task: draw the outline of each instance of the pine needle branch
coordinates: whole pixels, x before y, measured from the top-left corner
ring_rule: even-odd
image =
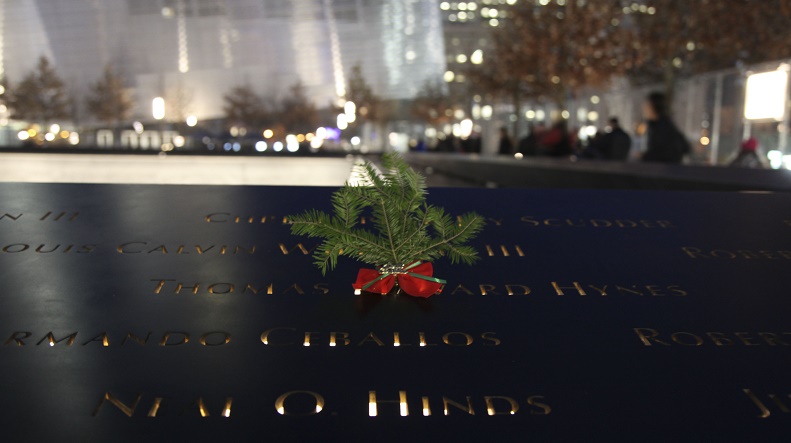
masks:
[[[331,199],[333,213],[329,214],[315,210],[309,210],[300,215],[289,216],[292,234],[322,238],[322,243],[314,253],[315,264],[325,273],[329,269],[334,269],[340,256],[345,256],[379,267],[387,264],[401,266],[418,260],[429,261],[445,256],[453,263],[471,264],[478,259],[478,251],[466,244],[485,226],[483,217],[472,212],[459,217],[459,223],[441,208],[427,205],[425,179],[406,164],[400,156],[391,153],[384,155],[382,161],[384,172],[380,173],[371,162],[355,165],[353,171],[356,177],[355,186],[349,183],[334,193]],[[370,218],[377,232],[372,232],[357,226],[363,215]]]

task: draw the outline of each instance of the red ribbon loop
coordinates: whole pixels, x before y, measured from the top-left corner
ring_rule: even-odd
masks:
[[[353,285],[354,289],[360,291],[364,290],[371,293],[388,294],[393,287],[397,279],[398,285],[405,293],[416,297],[427,298],[442,291],[443,284],[413,276],[408,274],[416,274],[428,277],[433,277],[433,267],[430,262],[426,262],[409,269],[408,273],[384,274],[377,270],[364,268],[359,270],[356,282]],[[363,288],[370,284],[367,288]]]

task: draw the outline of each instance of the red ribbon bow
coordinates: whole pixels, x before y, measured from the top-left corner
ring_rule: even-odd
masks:
[[[426,298],[440,292],[444,285],[445,281],[433,277],[433,265],[429,262],[424,263],[416,262],[400,271],[393,271],[369,269],[359,269],[357,280],[353,285],[356,293],[363,291],[374,293],[385,294],[389,293],[397,281],[400,288],[406,293],[412,296]]]

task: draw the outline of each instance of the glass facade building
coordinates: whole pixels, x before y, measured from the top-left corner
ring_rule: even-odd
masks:
[[[223,95],[233,86],[248,83],[262,96],[272,100],[281,98],[292,84],[300,80],[318,107],[336,103],[345,93],[346,78],[352,66],[359,63],[374,92],[387,99],[407,99],[414,96],[426,80],[441,78],[446,69],[441,13],[435,0],[69,0],[0,0],[0,72],[12,85],[33,68],[39,56],[49,57],[79,106],[89,87],[100,75],[104,66],[110,64],[125,76],[137,104],[134,116],[143,119],[150,118],[152,98],[164,96],[169,120],[192,114],[203,120],[222,116]]]

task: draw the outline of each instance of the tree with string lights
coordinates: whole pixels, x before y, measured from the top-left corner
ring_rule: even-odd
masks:
[[[637,83],[663,82],[666,94],[672,97],[676,80],[700,73],[791,56],[791,38],[787,32],[788,24],[791,19],[791,3],[787,0],[741,0],[733,1],[705,0],[645,0],[639,4],[634,2],[622,8],[635,28],[635,38],[630,44],[635,57],[633,67],[629,72],[631,79]]]
[[[455,101],[448,94],[446,85],[440,80],[427,80],[423,85],[411,104],[411,114],[416,118],[434,127],[444,124],[449,123],[453,121],[454,107]]]
[[[604,86],[612,77],[625,73],[631,66],[632,55],[626,42],[631,40],[634,31],[624,24],[625,14],[618,1],[565,1],[527,0],[512,6],[502,5],[505,9],[498,14],[502,19],[497,27],[492,30],[492,49],[487,52],[484,64],[471,70],[469,74],[473,81],[495,96],[512,99],[516,105],[524,96],[537,97],[542,96],[560,105],[572,94],[584,86]]]
[[[581,88],[605,86],[612,78],[624,76],[636,84],[664,82],[666,94],[671,98],[676,80],[698,73],[791,56],[791,35],[786,31],[791,17],[791,0],[595,0],[524,0],[510,6],[502,5],[500,25],[492,30],[493,46],[481,68],[469,73],[478,86],[501,99],[513,99],[519,96],[544,97],[561,104]]]

